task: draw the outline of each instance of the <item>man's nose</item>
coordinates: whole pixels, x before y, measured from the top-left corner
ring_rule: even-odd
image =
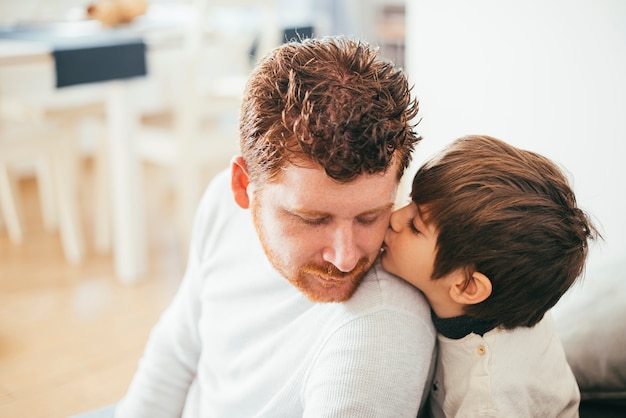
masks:
[[[348,272],[355,268],[360,258],[355,240],[354,234],[351,227],[346,226],[337,228],[334,232],[331,244],[325,248],[323,255],[324,260],[332,264],[338,269],[343,272]]]

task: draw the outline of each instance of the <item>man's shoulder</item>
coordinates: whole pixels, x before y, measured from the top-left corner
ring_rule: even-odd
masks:
[[[229,244],[236,245],[241,249],[241,242],[250,242],[242,239],[235,243],[231,237],[236,229],[239,238],[245,233],[255,232],[252,227],[245,228],[249,225],[253,225],[248,211],[239,207],[234,200],[230,186],[229,170],[223,170],[214,177],[206,188],[195,212],[193,228],[192,247],[200,254],[212,254],[218,246],[225,249]]]
[[[231,195],[230,184],[230,173],[228,169],[224,169],[214,176],[209,183],[203,193],[201,201],[201,205],[214,205],[223,202],[229,203],[234,199],[223,199]]]
[[[383,269],[380,263],[376,263],[370,271],[366,275],[362,283],[348,303],[354,305],[358,305],[364,309],[379,310],[388,310],[422,318],[426,318],[430,323],[430,307],[423,294],[416,288],[405,281],[390,273]]]
[[[202,221],[207,221],[208,218],[214,221],[219,219],[220,222],[228,222],[229,219],[234,219],[242,214],[247,217],[248,211],[238,206],[235,201],[231,187],[231,179],[229,169],[224,169],[213,177],[207,186],[201,198],[195,215]]]

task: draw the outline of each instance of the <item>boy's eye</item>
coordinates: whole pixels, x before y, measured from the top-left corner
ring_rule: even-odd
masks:
[[[416,234],[419,234],[420,232],[415,226],[413,222],[413,219],[409,219],[408,224],[409,227],[412,232]]]

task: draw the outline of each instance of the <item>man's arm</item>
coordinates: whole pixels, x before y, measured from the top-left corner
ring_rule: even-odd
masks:
[[[195,265],[190,265],[174,300],[161,317],[151,333],[136,373],[123,400],[116,407],[116,418],[156,418],[177,417],[181,416],[189,388],[195,376],[200,349],[200,342],[196,326],[199,308],[198,303],[198,283]]]
[[[185,275],[175,297],[152,331],[136,373],[124,399],[117,405],[116,418],[154,418],[179,417],[182,413],[190,387],[196,375],[201,348],[201,341],[198,328],[198,324],[201,313],[201,303],[200,299],[203,283],[203,279],[200,268],[204,245],[215,220],[215,202],[227,197],[219,194],[223,191],[213,182],[205,194],[199,206],[194,224],[189,258]]]

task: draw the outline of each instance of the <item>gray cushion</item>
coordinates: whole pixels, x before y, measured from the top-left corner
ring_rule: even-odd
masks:
[[[601,268],[594,271],[588,270],[582,281],[574,286],[552,310],[557,332],[562,340],[568,361],[575,375],[581,391],[582,400],[626,400],[626,282],[623,278],[625,266],[619,266]]]

